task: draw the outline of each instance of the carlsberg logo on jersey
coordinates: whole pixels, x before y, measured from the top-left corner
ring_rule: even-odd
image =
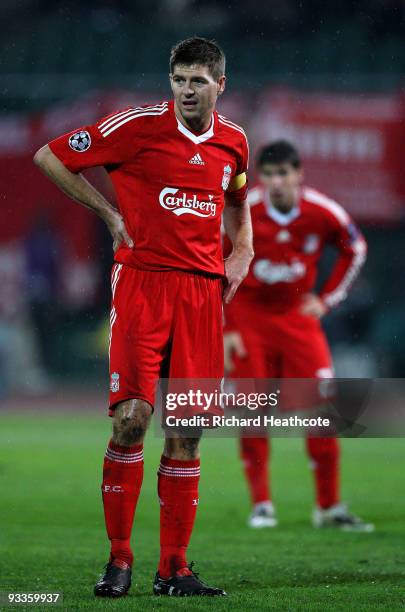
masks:
[[[200,200],[196,194],[190,196],[184,192],[180,192],[180,189],[165,187],[160,193],[159,198],[159,202],[162,207],[173,212],[175,215],[180,216],[186,214],[190,214],[202,217],[206,217],[215,216],[216,212],[216,203],[213,201],[214,195],[208,195],[208,201]]]
[[[306,265],[302,262],[297,260],[290,264],[284,263],[274,263],[268,259],[263,259],[256,262],[253,267],[253,273],[257,279],[268,284],[274,284],[280,282],[292,283],[306,275]]]

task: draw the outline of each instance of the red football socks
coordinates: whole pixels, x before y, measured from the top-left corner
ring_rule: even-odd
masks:
[[[338,503],[339,503],[339,460],[340,450],[338,441],[334,438],[307,438],[307,449],[312,462],[314,473],[316,492],[316,502],[319,508],[326,509]]]
[[[174,460],[162,455],[158,475],[158,492],[160,504],[160,538],[161,550],[159,567],[158,571],[161,577],[165,579],[173,576],[187,565],[186,554],[195,519],[198,502],[198,486],[200,475],[200,459],[186,461]]]
[[[253,504],[255,504],[271,500],[270,493],[268,464],[269,458],[269,440],[266,438],[257,438],[241,437],[240,442],[240,452]]]
[[[120,446],[110,440],[104,457],[102,492],[103,499],[105,520],[108,537],[111,543],[111,550],[110,561],[117,559],[130,565],[133,561],[133,555],[130,544],[131,531],[137,502],[142,484],[144,467],[143,456],[143,444],[128,447]]]

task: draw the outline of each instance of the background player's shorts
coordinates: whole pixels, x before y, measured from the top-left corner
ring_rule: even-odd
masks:
[[[238,318],[240,322],[239,329],[246,351],[246,357],[240,358],[234,355],[232,360],[235,367],[229,377],[235,379],[253,378],[274,379],[284,379],[274,384],[276,389],[280,389],[281,397],[280,409],[284,410],[313,408],[320,404],[334,389],[326,379],[333,378],[333,363],[325,334],[318,319],[301,313],[296,307],[286,312],[255,311],[255,316],[249,318],[241,312]]]
[[[331,378],[333,374],[332,360],[327,340],[319,320],[301,313],[297,307],[287,312],[270,312],[260,313],[256,310],[253,318],[241,310],[239,320],[238,330],[242,337],[247,354],[244,358],[233,357],[235,368],[231,374],[232,378]]]
[[[112,271],[112,305],[110,319],[111,328],[109,346],[110,368],[110,390],[109,403],[111,416],[116,405],[125,400],[135,398],[144,400],[154,406],[156,385],[159,378],[208,378],[221,380],[224,373],[222,319],[222,304],[223,282],[221,278],[175,270],[167,271],[148,271],[136,269],[122,264],[114,264]]]

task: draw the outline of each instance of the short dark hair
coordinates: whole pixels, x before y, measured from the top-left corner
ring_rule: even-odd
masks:
[[[170,73],[174,72],[175,65],[179,64],[188,65],[194,64],[207,66],[212,76],[216,80],[225,73],[225,55],[223,51],[215,41],[200,37],[192,37],[181,41],[172,47],[170,57]]]
[[[267,163],[274,164],[288,163],[297,169],[301,166],[301,160],[297,148],[289,142],[285,140],[277,140],[262,148],[259,153],[257,159],[257,164],[259,167]]]

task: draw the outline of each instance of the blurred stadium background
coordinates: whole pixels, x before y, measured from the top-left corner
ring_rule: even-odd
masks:
[[[172,43],[194,34],[215,38],[224,48],[228,61],[228,89],[220,104],[222,111],[246,128],[254,157],[258,147],[279,135],[291,139],[302,152],[308,183],[340,201],[362,226],[369,243],[369,260],[347,302],[324,320],[340,377],[402,377],[405,364],[404,278],[405,174],[402,167],[405,136],[405,0],[276,1],[251,0],[247,3],[219,0],[3,0],[1,4],[0,79],[1,86],[0,139],[2,218],[0,230],[0,409],[28,407],[33,411],[2,410],[0,433],[0,486],[8,502],[0,505],[1,545],[8,567],[3,567],[0,588],[65,590],[67,610],[107,608],[89,600],[93,580],[105,559],[105,540],[99,492],[101,459],[111,423],[104,416],[107,393],[107,327],[110,292],[108,280],[113,254],[109,234],[97,218],[59,193],[32,164],[33,151],[52,138],[126,105],[152,103],[169,97],[168,56]],[[313,502],[311,482],[299,440],[275,440],[274,485],[281,521],[280,529],[265,535],[246,530],[248,502],[233,441],[205,441],[202,505],[190,556],[201,560],[203,574],[236,592],[233,609],[369,609],[398,609],[405,605],[403,540],[404,534],[402,480],[404,453],[402,440],[344,440],[344,496],[361,516],[376,523],[377,531],[365,539],[363,535],[319,534],[309,528],[309,512]],[[142,559],[136,579],[136,591],[148,595],[157,552],[157,511],[155,474],[161,443],[151,438],[146,455],[147,469],[138,515],[142,528],[137,533]],[[89,173],[105,193],[113,197],[105,172]],[[119,609],[132,609],[130,597]],[[253,158],[250,181],[255,182]]]
[[[404,0],[341,2],[302,1],[237,3],[184,0],[105,0],[91,1],[3,0],[0,9],[1,20],[8,25],[2,30],[0,78],[2,97],[0,155],[3,220],[0,231],[0,387],[3,398],[19,394],[43,396],[62,385],[104,385],[106,368],[106,315],[109,304],[108,275],[112,257],[109,236],[96,217],[70,202],[32,166],[33,151],[51,138],[126,105],[155,102],[170,96],[167,76],[169,49],[174,42],[193,33],[217,38],[228,56],[228,89],[220,104],[223,112],[246,127],[254,156],[259,145],[281,135],[294,141],[302,152],[308,183],[326,192],[343,204],[363,227],[370,246],[368,263],[348,301],[324,321],[333,347],[338,376],[400,376],[405,366],[405,320],[403,312],[405,260],[402,254],[405,211],[405,175],[402,168],[405,131],[405,39],[404,34],[405,4]],[[91,175],[107,194],[111,192],[106,175],[102,172]],[[252,159],[250,181],[254,184],[254,164]]]

